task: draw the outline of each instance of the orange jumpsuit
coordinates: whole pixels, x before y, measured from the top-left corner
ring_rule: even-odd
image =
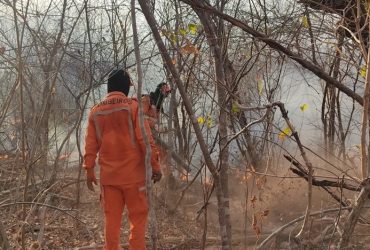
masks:
[[[122,212],[125,206],[127,206],[130,223],[130,237],[129,241],[130,249],[137,250],[145,249],[145,233],[148,211],[148,206],[146,198],[145,185],[146,172],[144,163],[146,147],[144,141],[139,125],[138,105],[137,101],[126,97],[122,92],[110,92],[103,101],[93,107],[89,115],[85,146],[84,162],[83,167],[87,169],[94,167],[97,154],[99,154],[98,161],[100,168],[100,182],[102,190],[101,197],[102,204],[105,216],[105,250],[112,250],[121,249],[119,245],[120,241],[120,231]],[[160,172],[160,168],[158,160],[158,150],[154,142],[148,122],[145,118],[145,125],[146,133],[150,141],[151,151],[151,163],[153,172]]]

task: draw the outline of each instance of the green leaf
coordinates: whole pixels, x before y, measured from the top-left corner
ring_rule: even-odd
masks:
[[[207,119],[207,127],[210,128],[213,126],[213,121],[211,116],[208,116]]]
[[[189,30],[191,34],[195,35],[197,32],[197,30],[198,28],[196,24],[191,23],[189,24],[188,25],[188,30]]]
[[[233,102],[232,105],[231,112],[235,114],[239,113],[240,111],[240,110],[237,104],[235,103],[237,102]]]
[[[179,34],[183,36],[184,36],[189,32],[186,30],[181,28],[180,30],[179,28]]]

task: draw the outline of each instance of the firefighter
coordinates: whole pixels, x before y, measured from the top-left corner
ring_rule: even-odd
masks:
[[[115,70],[109,75],[108,84],[108,94],[102,101],[91,109],[88,120],[85,144],[85,151],[83,167],[86,169],[87,185],[90,190],[94,191],[93,184],[97,185],[94,168],[97,155],[100,168],[101,199],[105,220],[105,250],[115,250],[120,249],[120,228],[123,209],[127,207],[130,224],[130,234],[129,241],[130,249],[135,250],[146,249],[145,238],[145,233],[148,211],[145,183],[146,172],[144,163],[146,147],[139,124],[138,104],[136,100],[127,97],[131,84],[131,80],[127,72],[123,70]],[[146,133],[150,142],[151,152],[152,178],[155,183],[162,177],[158,159],[158,150],[153,139],[148,121],[145,119],[144,124]]]

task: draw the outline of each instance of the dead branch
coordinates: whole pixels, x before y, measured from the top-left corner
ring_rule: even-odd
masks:
[[[86,223],[73,215],[67,212],[70,211],[74,211],[71,209],[64,209],[50,205],[42,203],[32,202],[15,202],[13,203],[8,203],[0,205],[0,209],[3,208],[4,208],[17,205],[29,205],[44,206],[52,209],[57,210],[65,214],[79,222],[85,225]]]
[[[311,183],[315,186],[326,187],[332,187],[343,188],[352,191],[361,191],[361,186],[356,187],[350,184],[343,182],[344,183],[338,181],[338,182],[326,180],[317,180],[314,176],[313,179],[313,183]],[[285,158],[298,168],[299,169],[291,168],[289,169],[295,174],[307,180],[307,174],[304,170],[300,163],[295,160],[291,157],[287,155],[284,155]]]
[[[40,228],[37,240],[40,247],[42,247],[43,243],[43,239],[45,228],[45,216],[47,208],[47,206],[43,206],[40,212]],[[52,194],[48,194],[45,200],[44,204],[48,204],[52,196]]]
[[[370,179],[367,179],[366,184],[362,189],[357,199],[355,204],[352,209],[344,225],[343,230],[343,234],[338,245],[338,249],[342,249],[346,247],[347,246],[351,236],[358,221],[360,217],[362,209],[364,208],[365,203],[369,200],[370,196]]]
[[[307,173],[303,168],[300,163],[292,159],[290,156],[284,155],[285,158],[289,160],[291,163],[299,169],[295,169],[291,167],[290,170],[294,173],[308,181],[308,177]],[[316,186],[320,186],[322,188],[339,203],[343,206],[349,206],[349,204],[348,204],[342,200],[342,198],[338,196],[327,187],[328,186],[323,185],[313,177],[312,178],[312,185]],[[341,185],[344,183],[342,182],[339,184]],[[327,182],[330,182],[328,181],[324,180]],[[344,187],[339,186],[342,188]],[[334,182],[333,182],[331,183],[336,183]]]
[[[305,215],[302,216],[297,218],[293,220],[282,226],[270,234],[257,248],[258,249],[262,249],[272,238],[276,236],[281,232],[287,228],[304,219],[305,217]],[[321,211],[314,212],[310,214],[311,218],[313,216],[322,215],[328,213],[339,211],[340,209],[344,210],[348,210],[352,208],[350,207],[342,207],[340,208],[334,208]]]

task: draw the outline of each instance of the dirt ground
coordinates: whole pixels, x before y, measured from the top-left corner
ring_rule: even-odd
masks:
[[[46,191],[36,190],[30,190],[34,202],[48,204],[52,207],[34,206],[30,211],[30,206],[26,204],[27,223],[24,224],[25,240],[26,249],[101,249],[104,242],[103,227],[103,216],[99,201],[99,190],[92,194],[81,181],[81,197],[80,204],[76,206],[76,183],[65,178]],[[251,175],[246,178],[237,173],[233,173],[230,178],[230,204],[233,240],[233,249],[254,249],[269,235],[278,228],[303,215],[307,202],[306,188],[308,183],[289,174],[285,179]],[[154,186],[154,207],[156,235],[158,240],[158,249],[202,249],[202,237],[206,238],[205,249],[220,249],[218,229],[217,204],[213,195],[209,201],[207,209],[202,209],[204,205],[204,192],[211,189],[210,183],[203,184],[196,182],[187,190],[178,204],[183,189],[189,184],[185,181],[177,180],[171,189],[166,188],[166,180],[159,184]],[[323,233],[333,237],[330,243],[325,242],[326,249],[333,249],[338,239],[334,235],[331,226],[339,213],[323,213],[312,220],[309,239],[318,242],[314,245],[294,242],[294,235],[299,231],[302,221],[292,224],[266,244],[265,249],[321,249],[320,237]],[[16,190],[4,200],[5,196],[0,196],[0,218],[12,249],[20,249],[21,237],[20,222],[23,216],[21,204],[4,206],[4,204],[12,204],[12,199],[18,196]],[[370,249],[370,226],[363,224],[358,226],[353,238],[353,243],[349,249]],[[337,207],[336,203],[326,192],[314,187],[314,198],[313,211],[323,211],[329,208]],[[126,211],[122,223],[121,243],[124,249],[128,249],[127,240],[129,232]],[[148,231],[147,236],[148,249],[150,249],[150,235]],[[37,243],[40,238],[43,243],[42,248]],[[353,195],[348,194],[348,198],[353,198]],[[343,210],[342,215],[347,213]]]

